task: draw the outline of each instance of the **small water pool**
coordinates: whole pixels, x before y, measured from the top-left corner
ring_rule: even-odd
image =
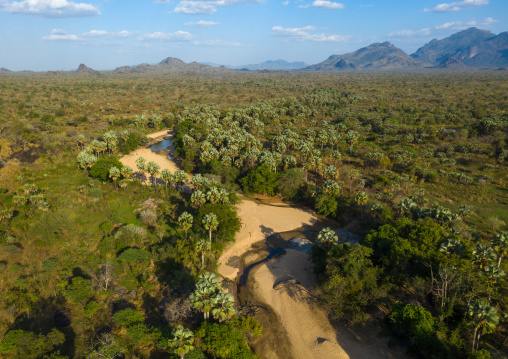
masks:
[[[170,139],[165,139],[161,141],[156,143],[149,147],[153,152],[157,152],[165,149],[172,145],[172,140]]]

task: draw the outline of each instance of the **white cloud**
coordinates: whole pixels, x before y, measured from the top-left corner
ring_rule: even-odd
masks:
[[[69,33],[65,30],[61,29],[52,29],[51,34],[43,37],[43,40],[48,40],[52,41],[56,40],[65,41],[79,41],[81,40],[77,35]]]
[[[117,32],[109,32],[102,30],[91,30],[91,31],[83,33],[83,35],[81,36],[88,37],[94,37],[99,38],[97,37],[106,38],[124,38],[132,36],[136,34],[135,32],[130,32],[125,30]]]
[[[456,12],[465,9],[477,7],[489,4],[489,0],[464,0],[460,1],[451,3],[446,3],[440,4],[435,7],[431,9],[424,8],[424,12]]]
[[[312,26],[308,26],[300,28],[285,28],[281,26],[275,26],[271,28],[274,36],[284,37],[288,40],[299,41],[328,42],[344,42],[348,40],[350,36],[338,35],[318,34],[312,33],[316,28]]]
[[[340,3],[333,2],[326,0],[315,0],[311,3],[313,4],[303,5],[299,5],[300,8],[304,8],[315,7],[327,9],[343,9],[344,5]]]
[[[187,26],[193,26],[206,27],[218,25],[221,23],[217,22],[200,20],[196,22],[188,22],[183,24]]]
[[[387,36],[391,37],[402,36],[406,37],[413,36],[426,36],[430,35],[431,31],[431,29],[429,28],[425,28],[417,31],[409,30],[401,30],[392,32]]]
[[[217,12],[218,7],[225,6],[230,6],[238,4],[247,3],[257,3],[262,0],[184,0],[179,2],[173,11],[173,13],[196,14],[212,14]]]
[[[82,3],[77,3],[65,0],[24,0],[22,1],[6,1],[0,4],[0,10],[16,14],[20,14],[35,15],[47,17],[74,17],[93,16],[100,15],[100,12],[98,8],[90,4]]]
[[[171,2],[171,0],[155,0],[154,3],[159,4],[167,4]]]
[[[489,17],[484,19],[475,19],[468,21],[458,21],[445,23],[441,25],[436,26],[433,28],[426,28],[419,30],[415,31],[411,30],[401,30],[392,32],[387,36],[394,37],[401,37],[422,36],[426,36],[430,35],[435,32],[438,32],[442,30],[451,30],[458,31],[467,29],[471,27],[476,27],[487,28],[491,25],[499,21]]]
[[[188,41],[192,40],[193,36],[193,35],[188,32],[182,31],[177,31],[172,33],[160,32],[156,32],[142,35],[141,38],[143,40],[147,40],[168,41],[176,41],[174,42],[183,41]]]
[[[498,21],[490,17],[485,19],[466,21],[467,22],[460,21],[450,22],[437,26],[435,28],[440,30],[442,29],[463,30],[472,27],[488,27],[493,24],[498,22]]]
[[[195,41],[193,44],[197,46],[221,47],[245,47],[245,45],[240,43],[234,42],[225,42],[221,40],[208,40],[206,41]]]
[[[283,4],[282,5],[286,6],[289,5],[290,2],[289,1],[285,1],[281,3]]]

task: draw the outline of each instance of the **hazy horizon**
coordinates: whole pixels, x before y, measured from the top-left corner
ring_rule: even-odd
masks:
[[[470,27],[476,27],[497,34],[507,30],[508,2],[499,0],[467,0],[445,3],[427,0],[418,2],[394,1],[334,1],[322,0],[288,1],[230,0],[163,0],[142,2],[136,1],[98,0],[79,2],[64,0],[30,0],[16,1],[0,0],[0,24],[2,52],[0,56],[0,67],[14,71],[29,70],[33,71],[74,70],[82,63],[96,70],[111,70],[119,66],[158,63],[169,56],[188,62],[203,62],[239,66],[280,59],[290,62],[320,63],[331,55],[348,53],[375,42],[389,41],[409,54],[434,38],[440,39]]]

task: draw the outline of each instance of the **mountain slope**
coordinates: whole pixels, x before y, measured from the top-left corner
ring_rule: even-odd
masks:
[[[508,66],[508,32],[504,32],[496,36],[491,32],[474,28],[470,28],[440,40],[435,39],[430,42],[419,49],[415,53],[411,55],[412,58],[438,65],[450,58],[454,58],[466,65],[472,67],[491,67]]]
[[[224,71],[224,68],[215,68],[211,66],[205,65],[195,62],[190,63],[186,63],[179,59],[171,57],[168,57],[156,65],[151,65],[146,63],[140,64],[134,67],[127,66],[117,67],[113,72],[120,73],[171,73],[194,72],[211,72]]]
[[[423,68],[429,65],[421,61],[410,57],[405,52],[388,42],[375,43],[351,53],[340,55],[332,55],[326,60],[320,63],[306,67],[305,70],[322,71],[351,70],[355,69],[384,70],[389,70],[414,68]]]

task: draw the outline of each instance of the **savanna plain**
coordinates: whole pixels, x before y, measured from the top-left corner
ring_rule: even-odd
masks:
[[[0,73],[0,357],[13,359],[184,358],[505,358],[508,354],[507,288],[505,272],[508,253],[508,75],[505,71],[390,73],[229,72],[202,74]],[[155,151],[150,147],[163,141],[170,146]]]

